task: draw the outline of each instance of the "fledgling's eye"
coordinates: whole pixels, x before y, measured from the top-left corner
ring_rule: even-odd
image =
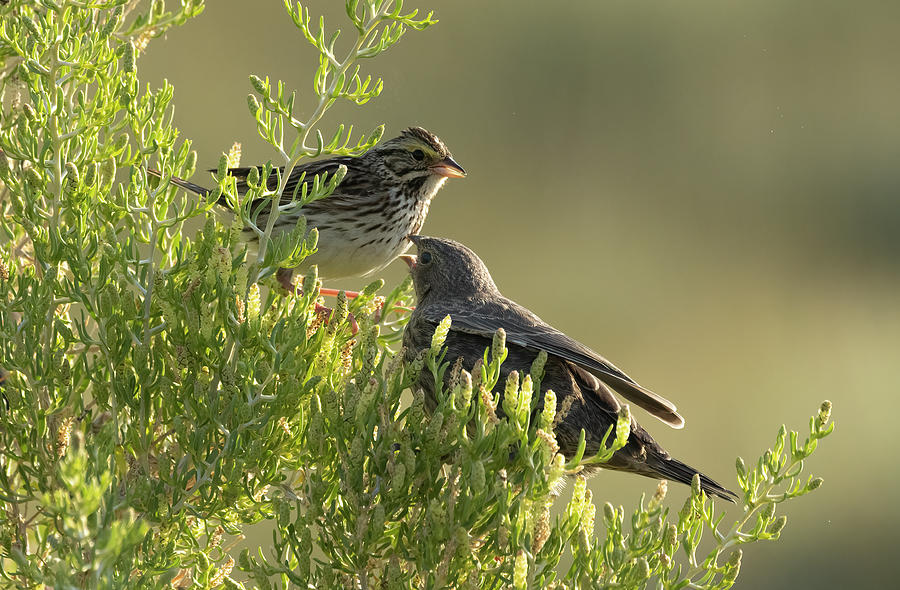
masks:
[[[422,161],[425,157],[424,153],[421,149],[417,149],[412,152],[412,154],[413,158],[418,161]]]
[[[432,260],[432,256],[430,252],[426,251],[418,255],[418,263],[424,265],[429,264]]]

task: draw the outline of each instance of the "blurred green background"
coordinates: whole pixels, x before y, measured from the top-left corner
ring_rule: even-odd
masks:
[[[897,584],[896,534],[900,523],[896,397],[900,386],[900,2],[783,0],[666,2],[603,1],[495,2],[461,0],[409,7],[435,8],[441,23],[423,33],[411,32],[395,49],[363,67],[385,79],[384,94],[363,108],[341,105],[328,113],[325,131],[346,120],[367,130],[384,121],[388,137],[415,123],[440,134],[470,176],[447,184],[433,205],[423,233],[452,237],[469,245],[485,259],[503,292],[602,353],[649,387],[676,401],[687,421],[684,431],[673,431],[639,412],[640,419],[672,453],[735,488],[734,457],[754,458],[770,445],[780,424],[803,430],[822,398],[834,401],[837,429],[807,465],[826,482],[815,494],[787,505],[788,526],[779,542],[746,549],[738,588],[882,588]],[[251,73],[279,78],[297,90],[301,116],[315,105],[310,90],[316,57],[286,16],[280,1],[213,0],[201,18],[152,44],[139,64],[141,77],[155,87],[167,78],[176,87],[176,122],[198,151],[202,167],[212,167],[234,140],[243,142],[244,164],[276,157],[257,135],[245,103]],[[629,506],[656,487],[651,480],[608,473],[592,479],[595,498]],[[332,27],[344,25],[343,2],[318,0],[309,7]],[[395,262],[384,275],[390,285],[402,279],[405,267]],[[678,508],[688,490],[672,485],[668,498]]]

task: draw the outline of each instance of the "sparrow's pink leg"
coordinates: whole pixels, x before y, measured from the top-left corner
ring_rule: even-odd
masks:
[[[337,297],[340,292],[340,290],[328,288],[320,288],[319,292],[321,296],[326,296]],[[353,299],[359,297],[360,293],[355,291],[344,291],[348,299]]]

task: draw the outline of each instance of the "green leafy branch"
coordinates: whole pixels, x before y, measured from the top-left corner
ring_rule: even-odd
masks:
[[[430,350],[401,367],[391,356],[354,365],[362,368],[345,385],[312,405],[306,439],[312,443],[307,464],[311,466],[289,490],[285,489],[272,552],[244,553],[238,563],[264,588],[274,576],[298,585],[313,583],[369,587],[381,584],[391,587],[554,588],[602,587],[729,588],[739,572],[741,553],[729,542],[736,536],[719,533],[724,513],[718,514],[695,479],[689,498],[673,523],[668,521],[665,481],[646,505],[643,499],[631,518],[631,532],[624,531],[625,510],[604,505],[605,539],[594,539],[596,508],[577,461],[564,461],[551,430],[556,416],[556,397],[548,390],[540,401],[532,385],[541,381],[542,358],[523,379],[513,372],[499,394],[493,394],[507,350],[502,329],[472,372],[446,360],[443,345],[452,320],[445,318],[435,330]],[[405,410],[401,401],[402,390],[424,371],[439,384],[436,407],[428,409],[420,392]],[[742,543],[776,538],[785,523],[766,511],[762,525],[740,537]],[[793,491],[783,499],[796,497],[818,487],[816,479],[801,492],[789,479],[800,472],[787,464],[771,479]],[[827,414],[817,417],[810,440],[797,451],[806,456],[831,429]],[[575,478],[571,496],[560,514],[552,516],[567,475]],[[617,437],[608,449],[624,446],[630,419],[624,411],[615,430]],[[696,557],[704,529],[712,534],[716,544],[703,560]],[[572,565],[563,573],[557,569],[567,553]],[[325,555],[319,561],[309,557],[318,550]]]
[[[271,164],[249,173],[249,197],[237,204],[226,168],[236,165],[237,153],[221,158],[219,190],[199,200],[173,190],[165,177],[191,175],[198,159],[172,125],[173,88],[142,88],[137,63],[146,42],[202,11],[201,2],[51,0],[0,4],[0,441],[0,580],[15,587],[244,587],[230,574],[239,566],[259,588],[298,586],[513,588],[627,587],[726,588],[734,582],[744,543],[777,538],[786,522],[774,507],[821,486],[821,478],[801,478],[805,462],[832,428],[829,404],[813,418],[806,441],[782,428],[775,445],[752,469],[737,464],[746,512],[730,529],[696,484],[683,509],[669,522],[664,487],[631,513],[631,530],[625,531],[625,509],[604,505],[605,536],[595,538],[596,505],[580,468],[606,459],[625,444],[631,417],[624,409],[597,457],[562,457],[552,430],[567,410],[541,385],[546,355],[499,383],[507,352],[502,331],[474,368],[446,358],[443,344],[452,319],[442,322],[427,353],[411,358],[396,346],[411,300],[409,279],[381,297],[383,281],[375,280],[354,301],[340,296],[330,318],[315,308],[319,284],[314,271],[304,277],[303,293],[288,298],[259,286],[260,268],[298,262],[316,248],[316,235],[301,218],[296,228],[273,239],[248,205],[251,198],[270,197],[279,215],[332,191],[341,173],[299,184],[289,203],[274,199],[298,159],[320,153],[359,154],[381,131],[353,143],[342,128],[326,142],[316,129],[326,108],[339,98],[362,103],[380,92],[381,81],[362,77],[356,64],[393,46],[405,31],[436,22],[389,0],[345,3],[356,38],[345,55],[322,24],[313,32],[308,12],[289,7],[294,22],[320,53],[314,115],[295,123],[293,94],[260,79],[251,109],[263,133],[277,144],[288,170],[282,174]],[[246,524],[273,522],[272,542],[231,557]],[[255,227],[269,251],[251,264],[239,236],[245,227]],[[223,193],[242,211],[229,227],[216,222],[210,212]],[[434,407],[406,388],[424,373],[438,384]],[[165,176],[162,183],[148,183],[145,167],[152,158]],[[347,320],[352,312],[360,328],[354,336]]]
[[[698,477],[694,478],[691,494],[677,515],[677,522],[667,522],[668,510],[661,505],[668,488],[663,482],[645,509],[643,501],[631,516],[632,530],[630,534],[624,532],[624,510],[606,503],[604,510],[607,537],[605,542],[585,553],[581,569],[574,565],[568,576],[571,580],[585,582],[584,570],[600,572],[599,584],[611,587],[643,588],[649,586],[670,589],[724,589],[732,586],[740,570],[742,554],[739,545],[764,540],[776,540],[787,523],[786,516],[775,516],[775,504],[805,495],[821,486],[821,478],[808,477],[804,484],[800,478],[803,462],[817,447],[818,441],[832,433],[834,425],[830,420],[831,403],[826,401],[810,420],[810,435],[802,445],[797,444],[798,432],[790,432],[791,450],[785,454],[786,429],[782,426],[776,439],[776,444],[760,458],[755,468],[748,471],[741,459],[737,460],[738,482],[744,494],[743,516],[725,533],[720,529],[727,512],[716,511],[714,503],[701,491]],[[713,536],[714,544],[702,558],[697,556],[705,529]],[[683,553],[686,564],[678,564],[679,553]],[[754,525],[747,531],[747,526],[752,520]]]
[[[375,57],[397,43],[408,28],[422,30],[437,22],[430,13],[424,18],[416,19],[417,10],[403,15],[401,0],[347,0],[346,11],[357,33],[356,38],[341,59],[336,48],[340,30],[327,34],[323,18],[319,19],[318,30],[314,32],[310,24],[309,11],[300,4],[285,0],[285,7],[295,25],[319,53],[319,65],[314,78],[314,91],[319,99],[311,114],[303,121],[294,116],[295,93],[287,91],[283,82],[271,83],[268,77],[250,76],[251,84],[260,98],[253,94],[248,96],[248,104],[251,114],[256,120],[259,134],[278,151],[283,161],[283,170],[275,170],[277,182],[252,189],[248,196],[248,201],[260,198],[271,199],[271,206],[265,228],[260,228],[249,218],[243,219],[256,233],[260,240],[258,255],[259,277],[266,276],[266,269],[284,261],[278,257],[266,258],[272,232],[280,215],[297,210],[309,201],[329,196],[347,171],[342,167],[326,182],[317,180],[307,196],[298,199],[296,194],[286,199],[283,194],[294,167],[303,159],[324,155],[359,155],[377,143],[383,132],[383,125],[352,143],[352,129],[340,125],[327,142],[317,125],[328,108],[339,98],[362,104],[379,95],[383,87],[382,79],[361,78],[358,60]],[[285,131],[292,130],[293,137],[285,140]],[[308,145],[315,131],[315,146]]]

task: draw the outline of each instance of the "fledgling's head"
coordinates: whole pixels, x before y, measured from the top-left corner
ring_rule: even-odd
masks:
[[[418,252],[417,256],[406,255],[402,257],[408,264],[413,281],[417,299],[420,305],[426,299],[431,301],[454,298],[464,298],[481,295],[499,295],[499,292],[485,264],[472,250],[460,243],[447,239],[416,235],[412,235],[407,237],[417,248]]]
[[[415,179],[430,180],[437,184],[441,184],[448,178],[460,178],[465,176],[466,172],[453,158],[445,144],[435,135],[420,127],[410,127],[402,132],[399,136],[384,142],[366,154],[373,158],[380,158],[389,171],[401,181],[409,182]]]

